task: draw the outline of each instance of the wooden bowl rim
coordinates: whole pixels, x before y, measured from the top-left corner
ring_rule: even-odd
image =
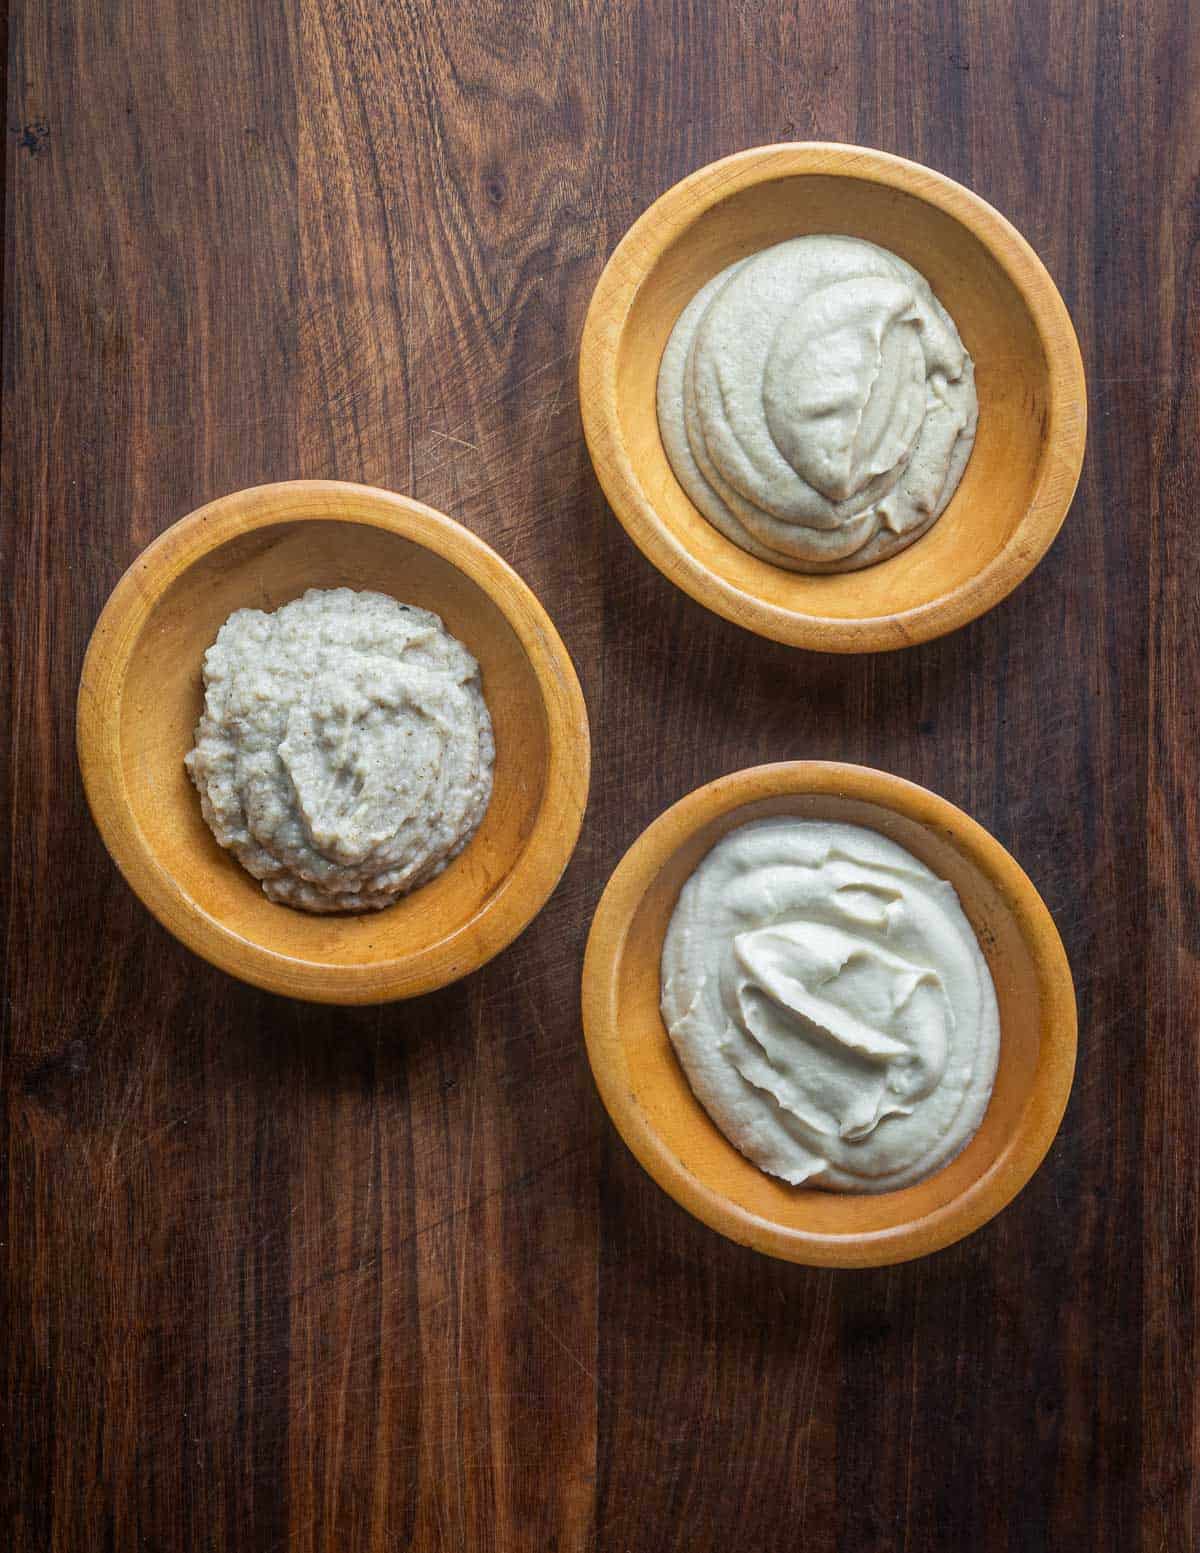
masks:
[[[1013,1199],[1035,1173],[1055,1137],[1069,1098],[1076,1058],[1077,1020],[1074,986],[1066,954],[1051,915],[1028,876],[995,837],[949,801],[910,781],[878,770],[840,762],[797,761],[746,768],[699,787],[671,806],[642,832],[613,872],[597,907],[586,948],[582,982],[582,1010],[588,1056],[601,1099],[622,1138],[651,1177],[688,1212],[729,1239],[776,1258],[814,1266],[863,1267],[900,1263],[949,1246],[986,1223]],[[1042,994],[1040,1047],[1035,1083],[1011,1139],[998,1158],[956,1198],[908,1222],[876,1231],[835,1234],[803,1231],[752,1214],[692,1173],[654,1128],[634,1093],[625,1057],[620,1016],[620,996],[629,928],[645,895],[678,849],[716,818],[761,799],[792,794],[833,794],[874,803],[946,836],[991,880],[1009,907],[1030,950]],[[698,1122],[704,1112],[693,1096]]]
[[[1079,345],[1066,305],[1040,258],[1014,225],[978,195],[941,173],[893,154],[851,144],[797,142],[752,147],[702,167],[671,187],[636,220],[608,259],[589,305],[581,343],[579,382],[583,429],[595,471],[615,515],[639,549],[663,575],[716,614],[767,638],[805,649],[846,653],[892,650],[930,640],[963,626],[997,604],[1022,582],[1046,554],[1066,517],[1079,480],[1086,440],[1086,382]],[[1046,355],[1049,399],[1041,462],[1031,503],[1001,550],[973,576],[918,606],[889,615],[834,618],[787,609],[747,591],[695,557],[659,517],[632,462],[622,433],[618,404],[617,367],[623,333],[641,285],[666,250],[709,208],[755,185],[802,175],[853,178],[903,191],[957,220],[988,250],[1022,296]]]
[[[419,995],[458,980],[506,948],[542,908],[558,882],[577,844],[587,800],[590,776],[590,736],[586,705],[571,658],[545,610],[522,578],[480,538],[436,509],[397,493],[340,480],[289,480],[240,490],[207,503],[176,522],[142,551],[117,583],[96,623],[83,663],[77,702],[77,749],[87,800],[101,837],[126,881],[161,924],[194,952],[231,975],[269,991],[312,1001],[346,1005],[384,1002]],[[132,655],[152,610],[176,579],[205,556],[255,529],[306,521],[341,522],[376,527],[422,546],[449,562],[489,595],[514,630],[533,668],[547,719],[547,769],[542,803],[524,846],[500,884],[471,917],[437,941],[405,955],[363,964],[321,964],[250,941],[201,908],[160,863],[139,825],[127,793],[121,758],[121,700]]]

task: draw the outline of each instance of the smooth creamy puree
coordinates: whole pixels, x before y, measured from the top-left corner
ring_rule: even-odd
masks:
[[[696,1095],[718,1127],[754,1164],[787,1182],[858,1192],[880,1192],[913,1184],[950,1161],[975,1134],[989,1102],[998,1058],[1000,1019],[987,963],[953,889],[908,852],[871,829],[844,824],[783,818],[751,823],[722,838],[685,883],[669,925],[662,957],[662,1010],[672,1043]]]
[[[495,744],[477,662],[434,614],[380,594],[341,589],[311,590],[273,613],[241,609],[227,619],[204,659],[205,706],[186,765],[199,792],[204,816],[221,846],[231,850],[273,901],[321,913],[379,909],[438,874],[465,846],[483,818],[491,793]]]
[[[863,239],[817,234],[786,241],[732,264],[701,289],[682,313],[664,351],[658,382],[658,414],[664,446],[678,480],[701,513],[730,540],[758,558],[801,572],[859,569],[906,547],[927,530],[946,506],[961,478],[973,447],[977,416],[973,365],[952,320],[921,275],[901,258]]]

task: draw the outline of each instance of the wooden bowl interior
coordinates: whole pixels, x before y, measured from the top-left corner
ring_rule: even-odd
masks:
[[[413,542],[372,524],[307,520],[254,529],[207,554],[176,578],[154,605],[132,650],[119,707],[121,768],[133,815],[160,867],[199,909],[254,944],[294,958],[334,967],[398,959],[442,940],[471,919],[499,888],[520,855],[542,804],[549,752],[546,712],[534,670],[513,628],[487,593],[449,561]],[[466,850],[439,877],[385,911],[345,917],[320,917],[272,903],[236,860],[218,846],[202,817],[199,799],[183,765],[203,706],[202,658],[227,616],[239,607],[274,609],[314,586],[377,590],[436,612],[479,661],[497,746],[493,794],[484,821]]]
[[[691,835],[667,860],[630,920],[615,975],[618,1004],[616,1021],[631,1095],[668,1156],[673,1156],[712,1194],[725,1199],[745,1216],[814,1235],[859,1235],[906,1226],[959,1197],[1003,1160],[1034,1089],[1041,1055],[1042,998],[1035,956],[1009,901],[949,832],[940,832],[873,802],[832,794],[784,794],[752,802],[718,816]],[[963,1152],[941,1171],[912,1187],[875,1196],[793,1188],[763,1173],[728,1142],[694,1096],[669,1040],[659,1009],[661,947],[679,891],[704,856],[724,834],[752,820],[782,815],[846,822],[873,828],[907,849],[954,886],[989,963],[999,1005],[1002,1035],[996,1083],[982,1126]]]
[[[620,335],[617,357],[617,411],[629,458],[650,504],[671,534],[698,562],[747,594],[801,615],[840,619],[886,617],[929,603],[970,582],[1003,548],[1030,506],[1044,456],[1050,374],[1042,344],[1022,294],[984,244],[953,217],[901,190],[859,178],[802,173],[757,183],[700,212],[658,256],[640,286]],[[731,262],[788,238],[811,233],[843,234],[868,239],[900,255],[922,273],[955,321],[975,364],[980,419],[974,452],[957,492],[931,532],[893,558],[856,572],[821,576],[790,573],[753,558],[722,536],[696,509],[674,477],[658,432],[656,386],[661,355],[679,314],[702,285]]]

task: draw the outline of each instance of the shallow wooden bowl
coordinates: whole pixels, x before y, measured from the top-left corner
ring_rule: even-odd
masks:
[[[624,856],[605,889],[589,935],[583,975],[583,1013],[589,1058],[601,1097],[624,1140],[650,1175],[690,1213],[733,1240],[778,1258],[811,1265],[872,1266],[904,1261],[943,1248],[978,1228],[1005,1206],[1030,1179],[1055,1137],[1070,1092],[1076,1053],[1076,1009],[1071,973],[1053,919],[1029,879],[993,837],[953,805],[918,786],[879,771],[836,763],[797,762],[746,769],[694,791],[655,821]],[[1001,1043],[995,1087],[980,1131],[955,1160],[916,1186],[880,1195],[854,1195],[791,1187],[757,1169],[726,1140],[697,1101],[674,1054],[659,1009],[661,955],[665,933],[682,885],[723,834],[752,820],[782,815],[846,822],[877,829],[953,884],[989,963],[1000,1009]]]
[[[852,653],[897,648],[941,635],[970,621],[1005,597],[1041,560],[1063,522],[1077,483],[1086,439],[1086,391],[1079,348],[1067,310],[1043,264],[1019,233],[983,200],[939,173],[888,154],[847,145],[795,144],[751,149],[702,168],[669,190],[630,228],[601,275],[586,318],[579,371],[583,424],[594,467],[613,509],[635,543],[662,573],[709,609],[761,635],[804,648]],[[723,537],[694,507],[671,471],[659,434],[655,398],[660,358],[679,313],[705,282],[733,261],[788,238],[809,233],[844,234],[868,239],[899,254],[924,275],[951,314],[975,363],[980,416],[976,444],[963,480],[944,513],[927,534],[899,554],[860,571],[829,575],[795,574],[757,560]]]
[[[126,880],[163,925],[202,957],[245,981],[292,997],[343,1004],[381,1002],[429,991],[474,970],[510,943],[544,904],[566,865],[579,835],[589,781],[589,731],[584,701],[567,650],[534,595],[505,562],[470,532],[431,508],[382,490],[335,482],[293,481],[242,491],[197,510],[168,530],[141,555],[117,585],[95,629],[83,667],[77,710],[78,751],[88,798],[101,835]],[[437,612],[480,662],[497,748],[493,794],[484,821],[465,851],[438,877],[385,911],[349,917],[316,916],[268,901],[257,882],[212,837],[183,764],[202,708],[201,658],[229,614],[242,606],[273,610],[311,586],[374,589]]]

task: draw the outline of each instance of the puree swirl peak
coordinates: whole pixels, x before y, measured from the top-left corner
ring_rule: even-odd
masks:
[[[858,569],[906,547],[928,529],[952,497],[970,457],[977,420],[973,365],[952,320],[921,275],[898,256],[858,238],[818,235],[792,239],[732,264],[701,289],[680,316],[663,355],[658,382],[658,414],[665,450],[679,480],[700,511],[729,539],[759,558],[793,570],[820,571]]]
[[[790,1183],[877,1193],[912,1184],[948,1162],[974,1135],[987,1108],[998,1059],[999,1017],[990,972],[954,890],[905,850],[871,829],[822,821],[780,819],[748,823],[719,841],[684,885],[668,928],[662,956],[662,1010],[670,1038],[695,1094],[728,1139],[760,1168]]]
[[[382,908],[441,872],[469,841],[482,819],[491,795],[494,742],[476,661],[436,615],[378,593],[313,589],[273,613],[240,609],[227,620],[204,658],[205,706],[186,765],[199,792],[204,817],[222,847],[230,849],[272,900],[322,914]]]

